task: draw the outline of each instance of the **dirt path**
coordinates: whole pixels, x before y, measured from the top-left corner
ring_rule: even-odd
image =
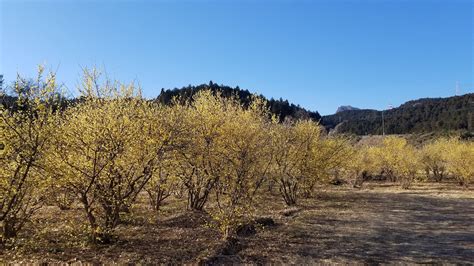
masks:
[[[455,194],[415,190],[409,191],[373,191],[369,190],[361,191],[348,190],[343,191],[324,193],[317,202],[309,201],[304,202],[305,209],[292,217],[279,219],[280,226],[261,232],[256,236],[244,239],[245,247],[239,254],[239,260],[245,262],[263,263],[276,262],[288,263],[335,262],[350,262],[371,263],[394,262],[429,263],[438,262],[463,263],[474,263],[474,200],[470,192],[463,192],[461,196]]]

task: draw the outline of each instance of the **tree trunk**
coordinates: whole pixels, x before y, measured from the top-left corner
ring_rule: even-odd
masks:
[[[207,201],[209,193],[207,190],[202,196],[200,196],[199,193],[197,193],[189,191],[188,196],[188,209],[192,210],[201,211],[203,210],[204,206]]]
[[[150,204],[153,210],[158,211],[162,205],[163,201],[171,195],[171,193],[170,192],[165,190],[166,189],[151,190],[152,189],[148,190],[147,191],[149,197],[150,203]]]
[[[280,191],[283,198],[285,202],[288,206],[292,206],[296,205],[297,201],[297,182],[292,183],[291,181],[286,181],[282,179],[281,180],[280,187]]]
[[[3,230],[2,234],[3,240],[5,240],[13,238],[17,236],[17,231],[15,225],[16,224],[15,219],[5,219],[3,222]]]
[[[82,196],[81,194],[81,202],[83,205],[91,230],[91,235],[90,235],[92,242],[96,243],[101,241],[102,234],[98,225],[95,217],[92,211],[91,207],[87,198],[87,195],[83,194]]]

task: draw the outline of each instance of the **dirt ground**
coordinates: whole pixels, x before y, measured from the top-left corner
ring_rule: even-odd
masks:
[[[258,215],[273,218],[275,225],[257,228],[257,233],[238,237],[232,245],[231,251],[222,252],[223,245],[218,232],[208,227],[209,217],[203,213],[183,212],[183,201],[173,201],[166,205],[160,213],[154,214],[145,208],[146,198],[132,210],[133,216],[117,229],[117,240],[111,245],[92,245],[87,243],[85,234],[78,224],[83,224],[83,216],[79,209],[61,211],[55,207],[46,207],[26,229],[19,238],[17,248],[0,250],[0,262],[134,263],[250,263],[255,264],[278,263],[304,264],[317,262],[324,263],[474,263],[474,190],[461,189],[453,184],[421,184],[405,191],[395,185],[371,183],[358,190],[342,186],[325,187],[313,198],[301,200],[298,207],[288,210],[277,195],[259,200]]]

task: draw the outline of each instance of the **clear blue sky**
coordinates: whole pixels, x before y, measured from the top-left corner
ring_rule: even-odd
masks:
[[[387,1],[197,1],[80,1],[64,0],[44,1],[0,0],[0,36],[1,40],[0,71],[10,83],[18,72],[28,76],[33,75],[37,64],[42,63],[53,69],[59,68],[58,77],[71,91],[75,91],[81,66],[105,66],[110,77],[124,81],[139,80],[147,97],[153,97],[159,94],[161,87],[170,88],[207,83],[211,80],[220,84],[236,86],[271,97],[282,97],[309,109],[325,114],[333,113],[338,106],[350,104],[357,107],[383,109],[390,104],[396,106],[408,100],[423,97],[452,96],[455,92],[455,83],[459,81],[462,93],[473,92],[473,1]]]

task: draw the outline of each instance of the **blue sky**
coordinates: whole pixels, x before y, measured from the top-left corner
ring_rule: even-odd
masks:
[[[462,93],[473,92],[473,1],[387,1],[211,1],[80,1],[64,0],[44,1],[0,0],[0,71],[8,82],[13,80],[17,72],[27,76],[33,76],[37,64],[45,63],[48,68],[57,69],[59,78],[72,93],[76,90],[81,67],[97,66],[106,68],[109,76],[123,81],[138,80],[148,98],[158,95],[161,88],[170,88],[207,83],[211,80],[217,83],[241,87],[268,97],[285,98],[304,107],[325,114],[333,113],[338,106],[350,104],[357,107],[382,109],[391,104],[396,106],[408,100],[423,97],[445,97],[455,94],[455,85],[458,80]]]

